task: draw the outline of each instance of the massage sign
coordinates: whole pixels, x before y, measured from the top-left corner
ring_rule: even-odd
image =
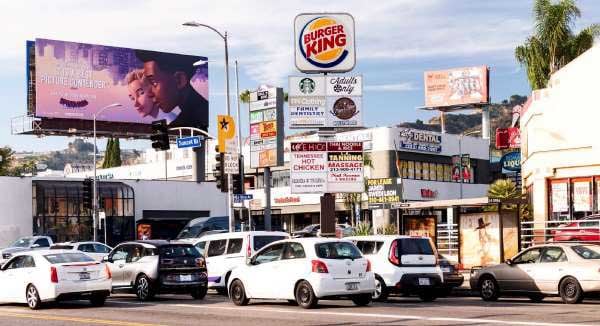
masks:
[[[291,151],[290,168],[291,192],[295,194],[302,193],[358,193],[364,191],[363,170],[363,148],[361,142],[293,142],[290,147]]]

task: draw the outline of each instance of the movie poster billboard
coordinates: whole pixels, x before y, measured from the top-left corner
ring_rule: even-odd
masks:
[[[437,241],[436,234],[437,226],[436,224],[437,220],[437,216],[403,216],[404,235],[415,236],[419,236],[430,237],[435,245],[437,244],[436,239]]]
[[[461,214],[459,218],[459,241],[460,261],[466,269],[476,266],[486,266],[500,263],[501,256],[500,251],[500,240],[499,217],[498,212],[483,212],[485,213]]]
[[[97,121],[142,124],[148,124],[156,120],[166,119],[169,127],[196,127],[204,129],[208,128],[208,70],[206,57],[151,51],[92,44],[44,39],[35,39],[35,116],[43,118],[82,120],[92,120],[97,113]],[[116,103],[122,105],[98,112],[104,108]]]
[[[427,71],[424,73],[425,93],[425,106],[434,108],[471,104],[480,104],[489,102],[488,88],[489,72],[487,66],[478,66],[472,67],[458,68],[440,71]]]

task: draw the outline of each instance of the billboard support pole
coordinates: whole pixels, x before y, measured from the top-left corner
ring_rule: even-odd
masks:
[[[271,231],[271,172],[270,167],[264,167],[265,198],[265,202],[266,200],[265,207],[264,215],[265,231]]]

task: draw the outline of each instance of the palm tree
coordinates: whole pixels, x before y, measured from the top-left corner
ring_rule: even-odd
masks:
[[[488,192],[488,197],[498,199],[515,199],[520,197],[520,193],[517,189],[515,183],[510,180],[506,179],[499,179],[490,185]]]
[[[515,54],[517,61],[527,69],[527,74],[530,85],[533,89],[545,88],[551,75],[588,49],[592,48],[594,37],[600,34],[600,25],[594,24],[583,29],[576,35],[573,30],[575,20],[580,17],[581,13],[574,0],[561,0],[555,3],[551,0],[535,0],[533,11],[535,23],[534,33],[521,45],[516,47]]]

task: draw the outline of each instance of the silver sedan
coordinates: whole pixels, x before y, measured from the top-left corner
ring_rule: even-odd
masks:
[[[586,293],[600,292],[600,246],[596,245],[569,243],[571,244],[549,244],[531,247],[522,251],[512,259],[508,259],[505,263],[479,269],[475,268],[471,271],[470,285],[472,289],[479,292],[482,299],[486,301],[495,301],[502,295],[517,295],[526,296],[535,301],[541,301],[544,297],[559,295],[565,303],[579,303]]]

